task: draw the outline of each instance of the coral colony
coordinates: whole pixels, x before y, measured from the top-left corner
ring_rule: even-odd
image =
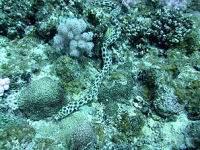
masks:
[[[10,79],[8,78],[2,78],[4,79],[0,79],[0,96],[3,96],[4,92],[5,91],[9,89]]]

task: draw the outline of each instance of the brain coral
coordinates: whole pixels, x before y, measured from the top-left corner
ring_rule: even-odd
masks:
[[[89,124],[85,123],[81,123],[83,124],[80,124],[76,127],[74,128],[72,132],[71,137],[70,145],[71,149],[77,150],[80,149],[85,149],[93,146],[93,145],[95,141],[95,134],[92,128]]]
[[[55,113],[61,108],[63,104],[66,104],[65,96],[65,92],[63,88],[61,87],[59,83],[55,81],[48,77],[46,77],[39,79],[40,80],[33,81],[26,87],[21,91],[18,97],[19,104],[18,104],[20,109],[24,112],[27,117],[33,120],[38,120],[43,119],[46,117],[48,117]]]

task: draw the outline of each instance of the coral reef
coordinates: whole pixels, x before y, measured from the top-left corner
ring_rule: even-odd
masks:
[[[1,141],[0,148],[3,149],[34,149],[32,150],[41,149],[57,149],[64,150],[64,148],[61,143],[55,141],[51,139],[45,138],[35,138],[36,131],[32,127],[28,126],[12,126],[12,127],[4,129],[1,134],[0,137]]]
[[[199,101],[200,77],[200,41],[199,0],[147,0],[143,1],[139,0],[49,0],[25,1],[1,0],[0,5],[0,79],[9,78],[10,84],[0,83],[4,90],[0,97],[0,149],[75,149],[125,149],[129,150],[154,149],[196,149],[200,147],[199,137],[200,105]]]
[[[111,18],[113,22],[116,27],[116,31],[103,43],[102,48],[102,57],[104,65],[103,66],[101,73],[99,73],[94,82],[88,94],[83,98],[78,100],[79,101],[72,102],[62,108],[55,117],[55,120],[57,120],[61,119],[65,117],[74,111],[78,110],[79,107],[85,104],[86,104],[94,99],[95,99],[98,94],[98,92],[99,86],[100,86],[104,76],[108,72],[110,67],[112,63],[112,58],[111,53],[108,49],[108,46],[115,42],[119,37],[121,32],[121,28],[119,22],[116,17],[120,13],[120,9],[121,10],[119,6],[116,6],[116,9],[115,6],[115,4],[111,2],[103,2],[99,4],[107,5],[106,6],[110,4],[114,8],[111,12]]]
[[[34,14],[35,10],[34,12],[35,5],[34,1],[17,1],[11,0],[7,1],[3,0],[0,4],[1,11],[0,12],[1,13],[0,20],[0,33],[7,36],[8,38],[13,39],[17,37],[18,38],[24,37],[23,36],[25,30],[24,29],[28,26],[35,23]]]

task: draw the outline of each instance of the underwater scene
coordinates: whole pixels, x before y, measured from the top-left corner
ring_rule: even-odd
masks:
[[[0,0],[0,150],[200,150],[200,0]]]

